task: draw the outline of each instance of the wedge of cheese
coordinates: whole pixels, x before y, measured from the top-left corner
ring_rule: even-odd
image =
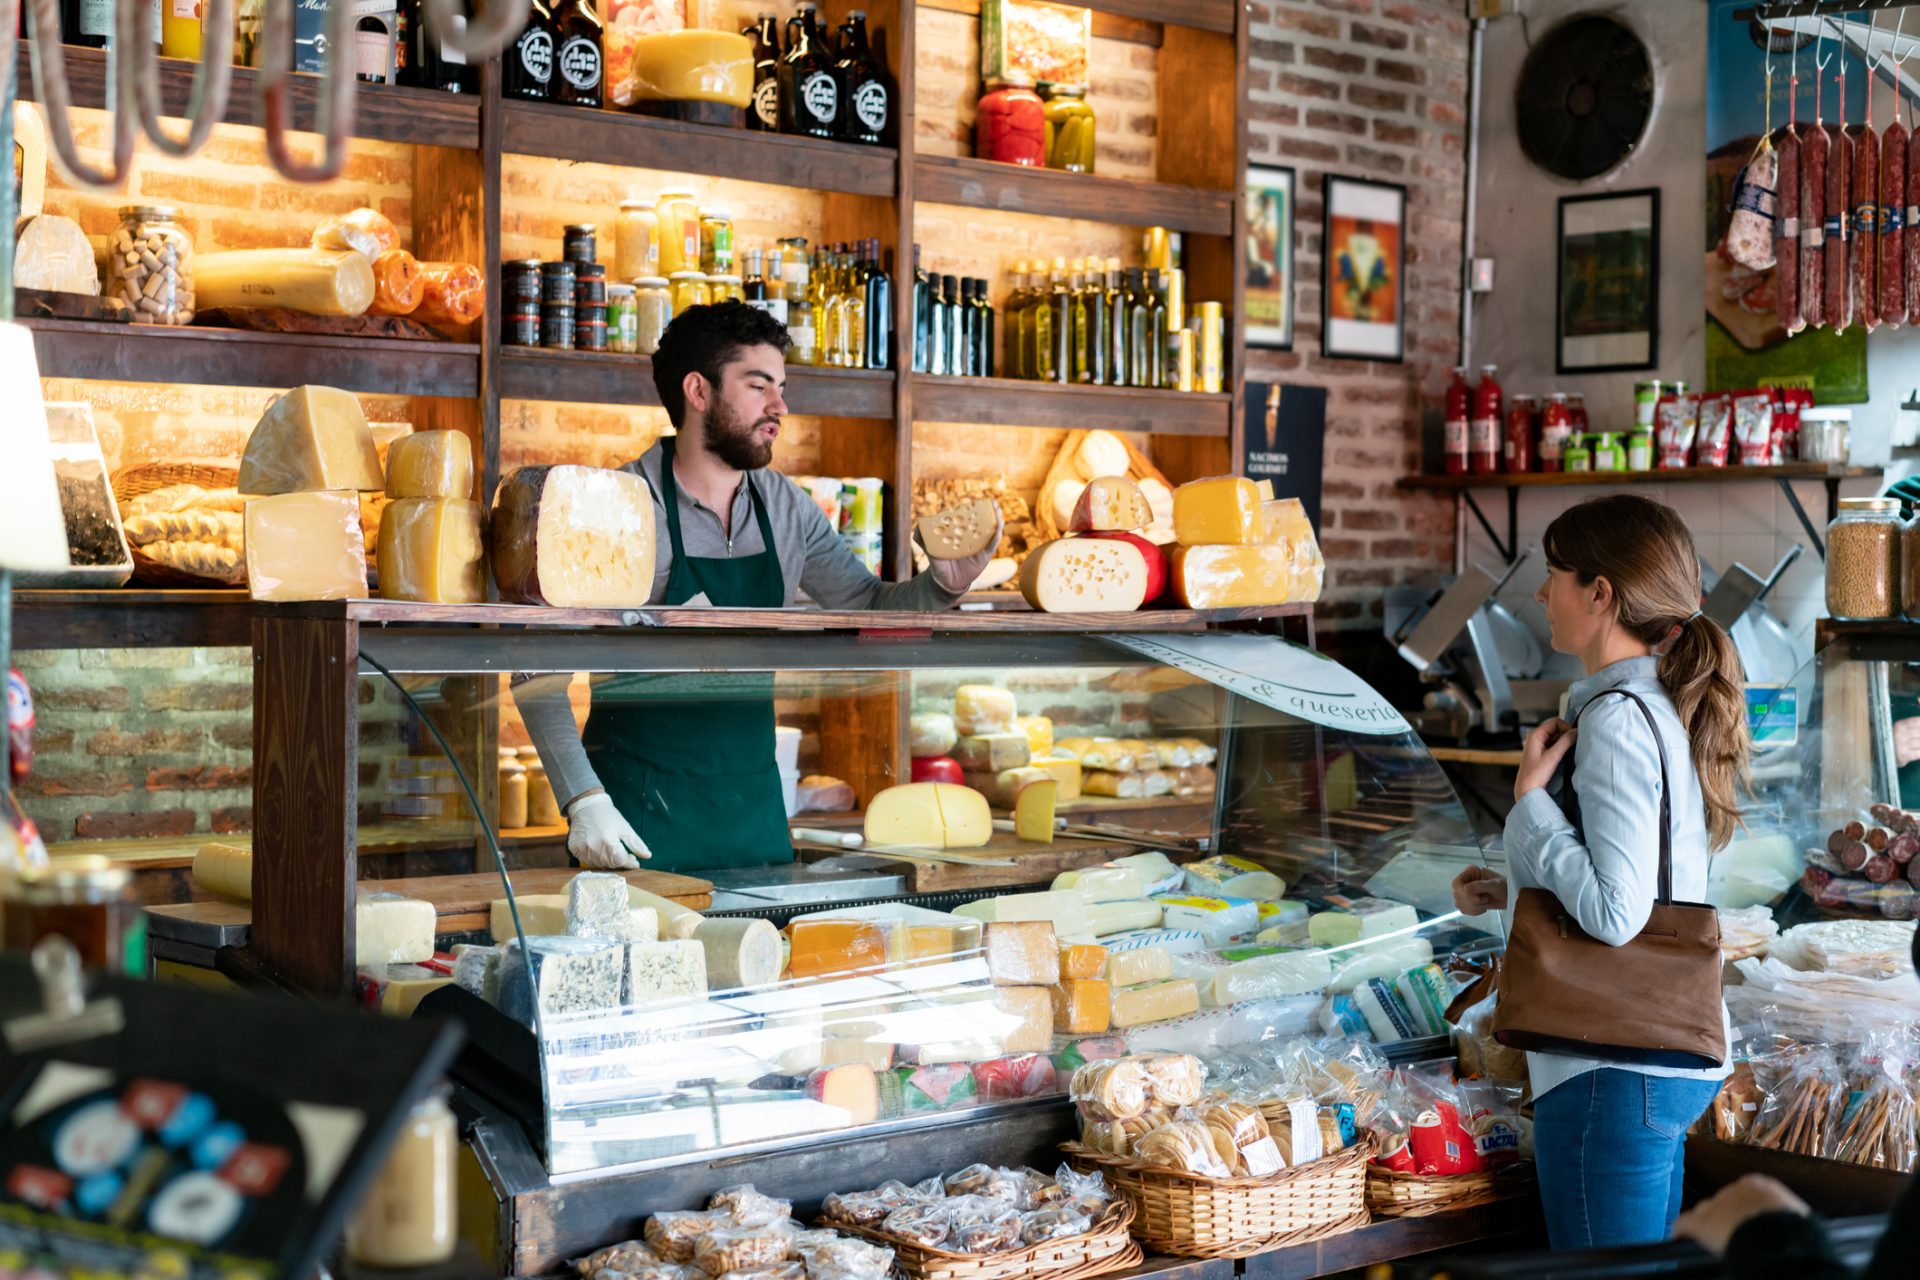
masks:
[[[1082,767],[1079,760],[1065,756],[1035,757],[1027,767],[1043,771],[1059,783],[1058,801],[1065,802],[1079,799],[1082,793]]]
[[[646,480],[630,472],[578,466],[533,466],[519,469],[501,483],[492,517],[490,552],[494,576],[503,597],[511,601],[560,607],[634,607],[646,604],[652,592],[655,566],[655,511]]]
[[[1280,499],[1262,502],[1262,536],[1265,541],[1285,546],[1288,551],[1290,577],[1288,600],[1298,602],[1318,600],[1324,577],[1324,557],[1302,503],[1297,499]]]
[[[864,821],[864,838],[869,845],[902,845],[935,848],[968,848],[986,845],[992,834],[992,815],[986,797],[966,786],[932,782],[907,784],[883,789],[869,802]]]
[[[363,598],[368,595],[366,554],[357,495],[349,491],[281,493],[248,501],[245,517],[245,553],[249,591],[254,600],[280,602]]]
[[[999,506],[993,498],[981,498],[955,508],[922,517],[916,527],[927,554],[934,559],[962,559],[976,555],[993,545],[999,526]]]
[[[1046,542],[1031,551],[1023,565],[1020,580],[1021,594],[1033,608],[1048,612],[1132,612],[1145,602],[1149,570],[1139,551],[1125,543],[1105,539],[1067,538]]]
[[[1060,790],[1058,781],[1049,776],[1022,783],[1016,793],[1013,807],[1016,834],[1020,839],[1052,844],[1055,834],[1055,820]]]
[[[390,499],[469,499],[474,485],[474,464],[471,444],[463,433],[451,430],[431,430],[402,435],[387,448],[385,491]]]
[[[381,597],[386,599],[458,604],[479,603],[485,599],[481,503],[462,499],[403,498],[389,502],[382,510],[377,538],[377,561]]]
[[[1253,482],[1242,477],[1224,476],[1193,481],[1179,486],[1174,492],[1174,526],[1178,542],[1188,546],[1212,544],[1251,545],[1261,542],[1263,529],[1260,492]]]
[[[1122,475],[1096,477],[1090,481],[1079,497],[1068,525],[1071,532],[1110,531],[1131,531],[1147,528],[1152,522],[1152,514],[1146,498],[1132,480]]]
[[[1169,560],[1174,598],[1183,607],[1191,609],[1242,607],[1288,603],[1294,577],[1288,546],[1279,544],[1245,545],[1176,545]]]
[[[347,391],[311,384],[291,389],[272,402],[250,434],[241,459],[237,487],[240,494],[269,495],[314,490],[380,491],[385,487],[375,441],[357,397]]]
[[[1046,771],[1029,766],[1021,766],[996,773],[970,772],[964,775],[967,785],[985,795],[993,806],[1010,809],[1014,807],[1020,790],[1031,783],[1043,780],[1054,780]]]

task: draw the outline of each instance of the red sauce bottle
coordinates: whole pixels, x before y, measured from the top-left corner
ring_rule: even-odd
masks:
[[[1444,466],[1446,475],[1460,475],[1469,473],[1469,426],[1472,394],[1467,382],[1465,367],[1457,367],[1446,393],[1444,428]]]
[[[1536,401],[1532,396],[1518,396],[1506,407],[1503,446],[1503,469],[1509,473],[1526,473],[1536,469],[1536,448],[1535,441],[1538,416]]]
[[[1565,448],[1573,430],[1572,414],[1565,393],[1554,393],[1542,411],[1540,434],[1540,469],[1549,473],[1563,470]]]
[[[1482,367],[1480,381],[1474,389],[1472,399],[1469,436],[1470,471],[1474,474],[1494,474],[1499,472],[1502,452],[1501,438],[1504,403],[1504,393],[1495,378],[1496,365],[1486,365]]]

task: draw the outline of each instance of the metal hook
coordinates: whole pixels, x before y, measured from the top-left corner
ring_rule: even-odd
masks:
[[[186,113],[189,128],[185,139],[176,141],[161,129],[157,45],[149,38],[136,43],[136,56],[130,59],[134,82],[134,97],[142,129],[155,148],[166,155],[183,158],[194,154],[204,146],[215,126],[225,118],[230,93],[232,62],[231,54],[234,0],[204,0],[206,7],[203,17],[203,50],[194,77]],[[153,19],[150,9],[141,24],[150,30]]]

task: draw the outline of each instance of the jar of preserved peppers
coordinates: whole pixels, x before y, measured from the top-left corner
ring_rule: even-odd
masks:
[[[1034,91],[1032,78],[1024,72],[1011,70],[988,81],[989,91],[979,99],[975,129],[975,153],[977,158],[1033,167],[1043,167],[1046,163],[1046,105]]]
[[[1091,173],[1095,171],[1095,110],[1085,101],[1086,86],[1070,84],[1049,85],[1045,105],[1046,167],[1076,172]]]

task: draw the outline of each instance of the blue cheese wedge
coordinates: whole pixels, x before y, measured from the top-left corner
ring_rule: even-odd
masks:
[[[583,873],[574,877],[568,884],[565,929],[567,935],[623,943],[650,943],[658,939],[658,916],[652,908],[631,906],[626,880],[621,876],[603,873]]]
[[[461,944],[454,947],[453,979],[456,985],[491,1003],[497,1002],[499,991],[499,964],[502,954],[502,947]]]
[[[519,939],[507,944],[500,962],[499,1005],[503,1012],[526,1025],[532,1025],[536,1000],[542,1017],[559,1017],[615,1009],[621,1002],[624,978],[625,953],[619,944],[561,936],[538,936],[526,938],[524,953]]]
[[[707,988],[705,950],[699,941],[686,939],[663,942],[636,942],[625,946],[623,995],[625,1004],[636,1005],[665,1000],[706,996]]]

